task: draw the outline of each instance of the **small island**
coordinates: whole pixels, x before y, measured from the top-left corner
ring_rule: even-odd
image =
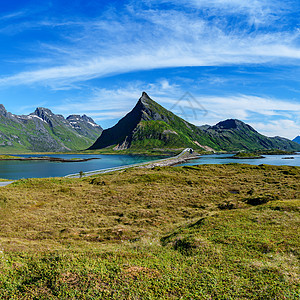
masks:
[[[261,155],[256,153],[254,153],[240,152],[236,154],[231,158],[236,159],[259,159],[266,158]]]

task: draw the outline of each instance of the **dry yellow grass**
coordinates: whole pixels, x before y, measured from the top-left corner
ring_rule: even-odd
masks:
[[[213,212],[229,209],[240,209],[251,207],[246,200],[264,197],[273,201],[268,205],[275,206],[284,206],[285,201],[293,200],[292,204],[286,201],[290,208],[298,208],[300,198],[299,177],[299,168],[261,166],[226,165],[224,166],[212,166],[164,168],[157,168],[150,170],[130,170],[102,175],[94,178],[80,179],[33,179],[21,180],[0,190],[0,239],[2,246],[7,250],[11,249],[26,250],[32,246],[35,250],[38,244],[40,249],[55,247],[64,248],[64,245],[73,241],[92,242],[115,242],[138,239],[144,236],[159,236],[187,222],[191,222]]]
[[[78,298],[95,299],[298,299],[300,294],[299,279],[300,167],[253,166],[232,164],[228,165],[206,165],[195,167],[155,168],[151,170],[139,169],[100,175],[93,178],[73,179],[60,178],[20,180],[9,186],[0,189],[0,295],[4,299],[74,299]]]

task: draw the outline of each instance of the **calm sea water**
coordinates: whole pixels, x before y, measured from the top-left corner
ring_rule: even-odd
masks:
[[[232,157],[233,155],[224,154],[206,155],[202,156],[199,159],[193,160],[181,165],[181,166],[188,165],[214,164],[242,163],[254,165],[266,164],[273,165],[277,165],[300,166],[300,152],[296,155],[262,155],[266,158],[258,159],[233,159]],[[294,159],[283,159],[287,157],[294,157]]]
[[[36,155],[39,157],[45,156],[50,157],[57,157],[66,159],[77,158],[99,158],[101,159],[92,160],[85,162],[60,162],[38,161],[0,161],[0,178],[7,179],[36,178],[53,177],[60,177],[72,174],[78,173],[81,171],[85,172],[128,165],[145,162],[161,158],[159,157],[133,156],[127,155],[73,155],[69,154],[65,155],[53,154],[55,155]],[[34,157],[34,155],[16,155],[23,157]]]
[[[96,157],[100,159],[83,162],[70,162],[66,163],[42,161],[0,161],[0,178],[9,179],[34,178],[53,177],[60,177],[65,175],[78,173],[81,171],[85,172],[90,171],[97,170],[145,162],[161,158],[159,157],[155,157],[120,155],[37,155],[40,156],[47,156],[58,157],[67,159],[74,158],[87,158]],[[230,155],[223,154],[221,155],[205,155],[200,158],[184,164],[182,165],[214,164],[239,163],[253,164],[255,165],[264,164],[279,165],[300,166],[300,155],[290,155],[286,156],[272,155],[273,156],[268,155],[263,159],[244,159],[242,160],[232,159]],[[294,159],[282,159],[283,157],[294,157]],[[22,157],[28,157],[33,155],[22,155]]]

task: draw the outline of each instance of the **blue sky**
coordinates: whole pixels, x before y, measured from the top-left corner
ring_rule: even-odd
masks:
[[[271,136],[277,135],[292,138],[300,134],[300,0],[210,0],[152,0],[102,1],[90,0],[8,1],[0,0],[0,57],[1,61],[0,76],[0,100],[10,112],[17,114],[28,114],[38,106],[47,107],[66,116],[73,113],[90,115],[104,128],[110,127],[134,106],[143,91],[147,92],[153,99],[196,125],[213,124],[228,118],[238,118],[248,123],[262,133]],[[181,99],[188,92],[188,97]]]

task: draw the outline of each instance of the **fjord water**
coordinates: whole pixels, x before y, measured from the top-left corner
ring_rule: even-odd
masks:
[[[122,166],[145,162],[161,158],[162,157],[157,157],[126,155],[72,155],[68,154],[62,155],[37,155],[40,156],[57,157],[65,159],[78,158],[100,158],[84,162],[67,162],[33,161],[0,161],[0,178],[7,179],[35,178],[54,177],[61,177],[66,175],[79,173],[81,171],[85,172]],[[231,155],[225,154],[215,155],[205,155],[198,159],[190,161],[182,165],[218,164],[237,163],[241,163],[257,165],[263,164],[278,165],[300,166],[300,155],[265,155],[265,158],[261,159],[233,159]],[[34,155],[22,155],[22,157],[31,157]],[[285,157],[294,157],[294,159],[282,159]]]
[[[257,165],[264,164],[282,166],[280,165],[295,166],[300,166],[300,153],[297,153],[297,155],[263,155],[264,158],[258,159],[236,159],[232,158],[233,154],[229,155],[230,154],[224,154],[204,155],[200,157],[200,158],[180,165],[180,166],[189,165],[215,164],[241,163],[246,164]],[[285,159],[290,157],[293,157],[293,159]]]
[[[17,155],[20,157],[56,157],[66,159],[78,158],[82,159],[89,158],[98,158],[98,159],[82,162],[61,162],[39,161],[17,161],[13,160],[9,161],[0,161],[0,178],[7,179],[35,178],[58,177],[66,176],[66,175],[79,173],[81,171],[85,172],[110,168],[145,162],[161,158],[161,157],[134,156],[130,155],[88,155],[54,154],[52,155]]]

